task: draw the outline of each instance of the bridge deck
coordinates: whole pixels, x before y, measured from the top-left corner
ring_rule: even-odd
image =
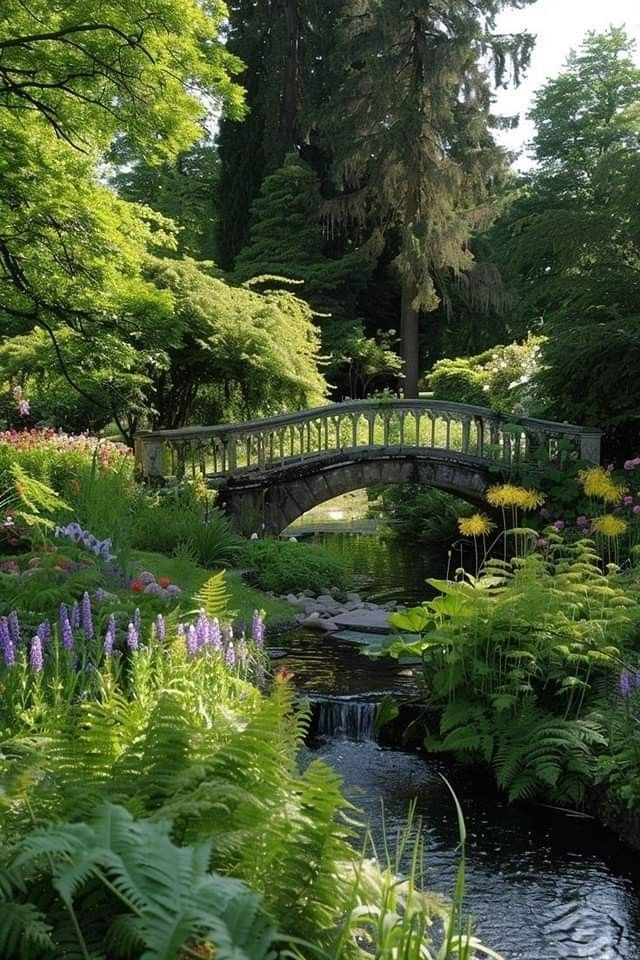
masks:
[[[508,471],[525,461],[553,462],[561,467],[574,460],[600,463],[601,432],[576,426],[529,418],[509,420],[481,407],[430,400],[354,401],[238,424],[142,432],[136,436],[136,461],[141,476],[148,480],[168,478],[201,477],[214,486],[245,480],[268,485],[277,474],[298,464],[317,467],[367,454],[408,458],[428,456],[428,452],[442,460],[447,457]]]

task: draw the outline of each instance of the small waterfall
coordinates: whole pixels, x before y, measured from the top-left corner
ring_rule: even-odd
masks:
[[[358,741],[375,741],[375,730],[374,725],[377,703],[354,699],[333,697],[313,699],[314,721],[314,732],[319,736]]]

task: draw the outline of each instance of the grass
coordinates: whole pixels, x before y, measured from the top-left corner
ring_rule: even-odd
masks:
[[[185,593],[191,595],[197,593],[200,588],[215,571],[207,570],[187,560],[168,557],[162,554],[142,551],[135,551],[131,556],[140,569],[147,569],[157,577],[166,576],[181,587]],[[245,583],[238,571],[231,570],[227,572],[227,583],[231,598],[231,608],[240,611],[245,618],[255,609],[265,610],[267,624],[282,624],[292,619],[291,607],[285,602],[272,598],[267,594]]]

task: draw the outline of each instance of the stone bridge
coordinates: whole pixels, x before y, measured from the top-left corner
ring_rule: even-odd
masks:
[[[382,400],[350,401],[246,423],[139,433],[136,438],[137,471],[146,481],[160,483],[169,479],[198,479],[219,490],[219,501],[228,513],[236,530],[245,535],[255,532],[276,535],[313,507],[346,492],[379,484],[419,483],[455,494],[471,502],[481,502],[487,484],[518,471],[524,465],[551,463],[562,469],[573,460],[600,463],[601,432],[575,426],[527,418],[508,420],[485,408],[434,400]]]

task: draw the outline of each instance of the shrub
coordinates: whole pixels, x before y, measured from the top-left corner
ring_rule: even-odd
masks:
[[[171,555],[187,556],[195,562],[205,567],[213,567],[227,564],[233,561],[237,553],[240,542],[231,529],[228,520],[220,510],[214,507],[208,497],[189,486],[181,486],[164,493],[148,494],[142,491],[136,500],[131,533],[132,545],[139,549]]]
[[[474,510],[467,502],[437,489],[409,484],[404,484],[384,488],[380,499],[375,508],[375,513],[379,514],[381,505],[383,518],[390,524],[389,529],[392,534],[410,542],[448,544],[458,536],[457,519],[468,515]]]
[[[436,364],[428,378],[428,382],[433,393],[434,399],[478,405],[486,405],[487,398],[483,388],[487,381],[486,377],[470,358],[459,358],[455,359],[443,359]]]
[[[348,581],[348,575],[343,565],[323,548],[313,545],[274,540],[249,541],[241,551],[240,564],[255,570],[257,577],[257,584],[261,589],[279,594],[309,590],[319,593],[332,587],[344,588]]]
[[[498,413],[536,415],[542,411],[544,404],[536,391],[535,380],[538,371],[544,338],[530,336],[525,342],[499,346],[477,356],[465,358],[445,359],[436,363],[428,378],[435,399],[489,406]]]

